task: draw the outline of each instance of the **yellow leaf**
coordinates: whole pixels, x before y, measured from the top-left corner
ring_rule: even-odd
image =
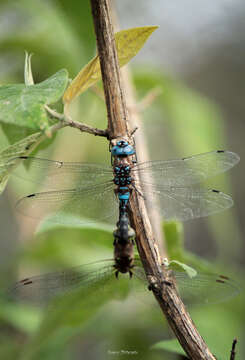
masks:
[[[159,27],[155,26],[145,26],[147,27],[130,28],[132,29],[123,30],[115,34],[115,38],[120,68],[126,64],[137,54],[153,31],[154,31]],[[96,83],[101,77],[100,64],[98,54],[81,70],[64,93],[63,100],[64,103],[69,104],[76,97],[85,91],[90,87]]]

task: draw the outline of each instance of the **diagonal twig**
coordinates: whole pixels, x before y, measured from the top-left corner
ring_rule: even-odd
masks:
[[[50,108],[49,106],[45,105],[45,108],[48,113],[53,117],[59,120],[63,126],[64,127],[68,126],[71,127],[75,128],[81,131],[82,132],[86,132],[93,135],[98,136],[106,137],[109,135],[108,134],[107,130],[103,130],[96,128],[94,128],[90,126],[83,123],[78,122],[73,120],[72,119],[71,117],[64,114],[61,114]]]
[[[235,356],[236,354],[235,350],[237,342],[237,339],[234,339],[232,345],[231,355],[230,356],[230,360],[235,360]]]
[[[178,294],[174,285],[169,286],[168,275],[161,265],[161,259],[158,246],[155,240],[144,202],[137,192],[133,192],[130,202],[131,210],[130,216],[132,225],[136,232],[136,241],[140,256],[150,284],[156,298],[169,323],[180,343],[190,359],[198,360],[202,359],[209,360],[214,360],[215,358],[198,332]],[[119,138],[123,138],[132,141],[130,134],[131,134],[130,123],[125,100],[124,91],[121,80],[112,26],[110,5],[108,0],[90,0],[97,42],[98,53],[100,58],[100,63],[104,88],[108,119],[108,137],[112,143]]]

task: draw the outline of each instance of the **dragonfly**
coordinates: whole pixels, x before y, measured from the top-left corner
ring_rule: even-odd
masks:
[[[114,237],[113,248],[114,246],[114,254],[113,259],[102,260],[65,270],[26,278],[16,283],[8,292],[9,296],[14,300],[31,302],[40,305],[44,304],[57,297],[63,296],[78,290],[82,296],[86,296],[89,290],[97,296],[100,291],[108,291],[112,287],[117,289],[118,279],[126,275],[130,286],[133,279],[137,280],[143,290],[149,289],[147,277],[139,257],[134,255],[134,242],[135,232],[129,225],[128,219],[125,217],[123,221],[124,226],[128,226],[127,238],[121,228],[121,224],[120,218],[116,229],[113,233]],[[183,301],[191,303],[211,303],[224,301],[233,297],[239,293],[240,288],[234,281],[223,275],[205,274],[198,274],[192,278],[185,272],[171,271],[176,281],[178,290]],[[171,285],[168,280],[168,285]]]
[[[17,200],[16,208],[20,213],[33,218],[40,218],[44,214],[50,221],[63,224],[79,223],[102,220],[115,223],[118,218],[120,207],[124,206],[124,211],[127,207],[129,198],[133,191],[137,191],[145,200],[148,206],[154,206],[165,221],[170,219],[184,221],[214,214],[231,207],[233,202],[231,197],[217,190],[202,188],[201,183],[211,177],[215,176],[228,170],[239,162],[239,156],[234,152],[220,150],[175,160],[164,160],[134,163],[127,161],[129,155],[122,151],[121,155],[114,154],[119,160],[113,167],[99,164],[57,161],[39,158],[22,156],[18,158],[30,166],[30,172],[26,179],[34,182],[39,181],[35,175],[35,170],[43,179],[45,172],[47,175],[48,191],[35,192]],[[127,149],[129,145],[124,141],[120,141],[116,146]],[[151,176],[154,181],[145,180],[147,175]],[[71,187],[71,179],[75,179],[75,185]],[[34,177],[32,174],[31,168],[34,170]]]
[[[20,302],[30,302],[37,305],[46,305],[55,298],[71,294],[78,291],[81,296],[86,296],[88,290],[92,291],[97,297],[100,291],[105,292],[110,291],[111,287],[117,289],[120,284],[122,278],[128,282],[129,289],[135,290],[146,296],[149,288],[147,278],[139,258],[132,256],[130,244],[127,249],[124,247],[123,254],[129,256],[119,257],[119,247],[114,253],[114,259],[107,259],[56,272],[36,276],[28,277],[16,283],[8,292],[11,299]],[[195,277],[190,278],[186,272],[172,270],[172,274],[176,282],[178,291],[185,304],[211,304],[226,301],[239,294],[240,290],[239,285],[233,280],[223,275],[197,273]]]

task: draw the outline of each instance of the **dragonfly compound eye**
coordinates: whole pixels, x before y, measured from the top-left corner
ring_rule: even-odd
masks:
[[[128,142],[124,140],[119,141],[117,142],[117,146],[122,147],[126,147],[128,144]]]

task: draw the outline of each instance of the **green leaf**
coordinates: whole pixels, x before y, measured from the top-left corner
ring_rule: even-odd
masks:
[[[57,224],[46,222],[45,226],[41,226],[35,236],[35,241],[24,249],[24,259],[28,264],[33,263],[40,265],[55,266],[63,266],[70,267],[76,265],[81,265],[82,262],[88,262],[104,258],[113,258],[112,250],[113,234],[112,236],[113,227],[106,224],[83,225],[69,226],[62,226]]]
[[[169,267],[172,269],[180,271],[185,271],[191,279],[197,275],[197,271],[193,268],[189,266],[186,264],[180,262],[176,260],[171,260],[169,263]]]
[[[61,216],[64,220],[65,225],[60,224],[50,221],[53,218],[45,218],[40,224],[37,230],[37,235],[45,232],[60,229],[62,230],[64,227],[68,229],[81,229],[79,230],[89,229],[97,231],[105,231],[110,233],[111,234],[114,228],[111,225],[103,223],[97,222],[91,222],[91,220],[79,217],[74,216],[76,215],[66,214],[65,213]]]
[[[4,189],[8,179],[12,171],[21,161],[18,157],[26,155],[31,152],[31,151],[40,141],[44,135],[40,132],[33,134],[26,138],[8,147],[0,152],[0,194]]]
[[[184,260],[183,259],[182,254],[184,247],[184,232],[183,225],[181,222],[175,221],[170,221],[166,222],[166,220],[163,224],[163,229],[165,236],[167,247],[167,252],[171,260],[172,259],[176,259],[180,261]]]
[[[120,67],[124,66],[126,64],[137,54],[153,31],[157,30],[157,26],[148,26],[144,27],[141,27],[123,30],[115,34],[115,40],[117,49],[117,53]],[[101,79],[101,74],[100,67],[99,56],[97,55],[82,69],[69,86],[66,91],[63,97],[64,103],[69,104],[76,97],[85,91],[94,84]]]
[[[20,126],[8,123],[1,123],[1,119],[0,121],[0,125],[2,130],[8,141],[8,145],[11,145],[22,140],[23,139],[33,134],[33,129],[32,129],[25,127],[20,127]]]
[[[130,287],[130,281],[128,277],[122,278],[118,281],[113,275],[105,274],[103,277],[99,276],[93,279],[92,283],[88,282],[82,287],[55,299],[46,310],[44,319],[38,331],[28,345],[27,351],[25,359],[33,358],[32,356],[40,347],[45,345],[50,339],[55,337],[57,333],[62,329],[70,328],[75,329],[83,327],[97,312],[102,306],[114,298],[124,298]]]
[[[28,86],[23,84],[5,85],[0,87],[0,122],[1,122],[27,128],[33,130],[46,130],[48,127],[48,117],[44,108],[44,105],[53,103],[59,100],[63,93],[66,87],[68,79],[67,71],[63,69],[58,72],[46,80],[38,84]]]
[[[0,312],[0,319],[7,321],[13,326],[20,330],[25,332],[31,334],[40,326],[41,318],[41,311],[36,308],[32,307],[29,305],[18,304],[12,303],[1,303]]]

